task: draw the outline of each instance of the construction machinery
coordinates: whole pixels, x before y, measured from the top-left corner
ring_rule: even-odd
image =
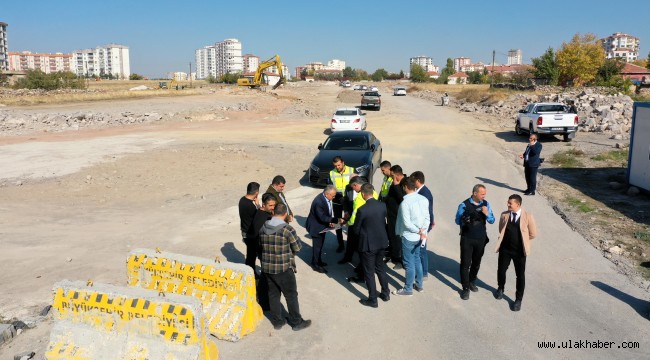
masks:
[[[275,56],[266,61],[262,62],[258,67],[252,79],[248,77],[242,77],[238,80],[237,84],[240,86],[247,86],[251,88],[258,88],[269,85],[264,72],[267,69],[274,66],[276,67],[280,79],[278,81],[275,85],[273,85],[272,89],[277,89],[280,85],[284,84],[284,80],[285,81],[282,69],[283,65],[279,56],[280,55],[275,55]]]

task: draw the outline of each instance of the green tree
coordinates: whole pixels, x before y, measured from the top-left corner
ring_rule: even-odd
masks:
[[[136,73],[131,73],[129,77],[129,80],[142,80],[145,78],[141,75]]]
[[[368,72],[362,69],[356,69],[354,70],[355,74],[354,80],[356,81],[363,80],[369,80],[370,78]]]
[[[418,64],[413,64],[412,63],[410,73],[411,71],[410,78],[411,81],[420,83],[429,81],[429,79],[426,72],[423,67]]]
[[[606,86],[613,81],[615,77],[619,76],[625,64],[623,60],[617,59],[606,59],[601,67],[598,69],[596,79],[596,84],[600,86]]]
[[[576,34],[569,43],[563,43],[561,48],[557,53],[557,61],[560,72],[560,82],[565,85],[570,83],[574,86],[581,86],[590,82],[596,78],[598,70],[604,62],[605,58],[605,53],[602,47],[597,40],[596,35],[589,33],[584,35]]]
[[[239,78],[239,74],[240,75],[237,71],[237,73],[227,73],[221,76],[220,81],[222,83],[231,84],[235,84]]]
[[[404,79],[405,78],[405,74],[404,74],[403,70],[400,70],[399,77],[400,79]]]
[[[388,73],[385,69],[381,68],[379,68],[373,73],[371,77],[373,81],[377,81],[378,82],[388,78],[389,74]]]
[[[453,75],[456,71],[454,68],[453,60],[449,57],[446,62],[446,66],[442,70],[439,77],[436,81],[437,83],[442,84],[446,84],[449,76]]]
[[[650,53],[649,51],[648,57],[646,59],[646,68],[650,70]]]
[[[40,89],[49,90],[64,88],[82,89],[86,87],[86,83],[84,79],[71,72],[59,72],[47,74],[40,70],[28,70],[25,75],[25,77],[20,79],[14,84],[14,88]]]
[[[476,71],[472,71],[467,73],[468,77],[468,83],[473,84],[481,84],[483,80],[483,76],[481,72]]]
[[[214,75],[210,74],[206,77],[206,82],[210,84],[216,83],[217,81],[216,77]]]
[[[553,48],[549,47],[543,55],[537,58],[532,58],[533,69],[531,70],[533,77],[539,79],[543,79],[547,81],[549,85],[558,85],[559,81],[560,73],[560,69],[557,62],[556,55]]]
[[[353,79],[355,76],[356,75],[354,70],[349,66],[347,66],[343,71],[343,76],[344,78]]]

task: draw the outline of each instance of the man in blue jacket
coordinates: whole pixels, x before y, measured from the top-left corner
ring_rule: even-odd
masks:
[[[524,191],[524,195],[535,195],[536,187],[536,178],[538,169],[541,164],[540,156],[542,149],[542,144],[537,141],[537,134],[530,134],[529,139],[529,143],[524,153],[519,156],[524,162],[525,178],[527,186],[526,190]]]

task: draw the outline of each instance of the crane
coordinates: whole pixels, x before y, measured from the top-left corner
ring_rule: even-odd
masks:
[[[237,83],[240,86],[247,86],[251,88],[258,88],[264,85],[269,85],[263,80],[265,70],[273,66],[277,67],[280,79],[273,87],[274,90],[284,83],[285,81],[282,68],[283,66],[279,55],[275,55],[275,56],[261,63],[258,67],[253,78],[253,79],[248,78],[244,77],[240,78]]]

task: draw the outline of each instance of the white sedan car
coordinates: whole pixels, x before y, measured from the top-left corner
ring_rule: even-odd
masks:
[[[401,86],[397,86],[395,87],[394,88],[394,96],[406,96],[407,92],[405,87]]]
[[[367,126],[365,114],[358,108],[341,108],[336,110],[332,117],[330,127],[332,132],[344,130],[365,130]]]
[[[377,86],[371,86],[368,91],[376,91],[378,92],[379,90]]]

